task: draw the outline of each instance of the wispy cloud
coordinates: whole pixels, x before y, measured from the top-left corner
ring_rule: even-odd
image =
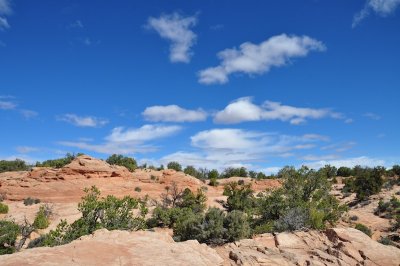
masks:
[[[335,112],[328,108],[322,109],[317,109],[291,106],[282,104],[278,102],[266,101],[260,106],[253,103],[251,97],[246,97],[242,98],[239,98],[228,105],[222,110],[216,113],[214,117],[214,122],[222,124],[234,124],[249,121],[272,120],[276,120],[287,121],[294,125],[304,124],[309,119],[319,119],[327,117],[338,119],[343,119],[345,118],[343,114]]]
[[[83,150],[98,152],[98,153],[111,154],[115,153],[126,154],[140,153],[153,152],[157,150],[155,146],[147,143],[147,142],[171,136],[183,129],[179,126],[149,125],[145,125],[139,128],[124,129],[123,127],[117,127],[112,130],[110,135],[105,138],[105,142],[98,144],[88,143],[88,141],[61,141],[59,144],[70,147],[74,147]]]
[[[74,22],[70,23],[67,27],[67,29],[80,29],[84,28],[84,26],[81,20],[75,20]]]
[[[340,166],[349,167],[353,167],[357,165],[373,167],[374,166],[384,166],[385,164],[385,160],[380,159],[376,158],[371,158],[366,156],[362,156],[360,157],[348,158],[344,159],[330,160],[320,160],[318,161],[305,163],[305,166],[306,165],[312,168],[317,169],[329,164],[330,165],[337,167],[342,167]]]
[[[17,104],[16,103],[12,101],[8,101],[8,100],[6,101],[0,100],[0,109],[5,110],[12,110],[16,108],[17,106]]]
[[[57,120],[62,121],[64,121],[76,126],[83,127],[101,127],[105,125],[109,122],[107,119],[94,117],[95,116],[79,116],[75,114],[65,114],[57,117]]]
[[[24,154],[34,152],[39,151],[39,148],[35,147],[27,146],[20,146],[16,147],[16,150],[20,153]]]
[[[285,34],[274,36],[259,44],[255,44],[248,42],[241,44],[239,48],[226,49],[218,53],[218,56],[221,61],[220,65],[204,69],[199,72],[199,82],[205,84],[222,84],[229,82],[229,75],[236,73],[242,73],[251,75],[267,73],[273,67],[280,67],[288,64],[292,58],[301,57],[305,57],[310,51],[323,51],[326,49],[323,43],[307,36],[289,36]]]
[[[385,17],[389,15],[394,13],[397,8],[400,4],[400,0],[366,0],[366,2],[364,8],[354,15],[352,26],[353,28],[360,24],[360,22],[369,16],[371,12],[373,12],[382,17]]]
[[[21,108],[20,112],[23,117],[27,119],[30,119],[35,117],[38,116],[38,112],[32,110],[22,109]]]
[[[177,13],[167,14],[162,15],[158,18],[151,17],[148,19],[146,27],[154,30],[163,38],[171,42],[170,49],[170,62],[182,62],[186,63],[190,62],[191,57],[193,53],[190,48],[196,43],[197,35],[190,29],[197,24],[197,16],[192,16],[184,17]]]
[[[0,30],[5,30],[9,28],[10,28],[10,26],[6,17],[6,16],[11,14],[12,12],[12,10],[11,5],[9,0],[0,0]]]
[[[145,120],[149,121],[158,122],[191,122],[204,121],[207,117],[207,113],[201,109],[194,110],[190,110],[182,108],[176,105],[169,105],[165,106],[155,106],[147,107],[142,114]]]
[[[366,113],[365,112],[364,116],[373,120],[380,120],[381,118],[381,116],[377,114],[370,112]]]

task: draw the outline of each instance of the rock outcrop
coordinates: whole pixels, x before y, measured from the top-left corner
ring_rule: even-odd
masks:
[[[83,237],[66,245],[51,248],[47,247],[24,250],[24,251],[10,255],[0,256],[0,265],[9,266],[30,265],[34,266],[39,265],[118,265],[137,265],[143,266],[166,265],[188,265],[209,266],[222,265],[223,260],[216,251],[204,244],[200,244],[194,240],[176,243],[168,234],[145,231],[132,232],[124,231],[109,231],[103,229],[97,231],[92,235]]]
[[[232,261],[237,265],[341,265],[383,265],[387,266],[400,264],[400,250],[392,246],[385,246],[373,240],[363,233],[355,229],[349,228],[335,228],[329,229],[324,232],[315,232],[317,231],[270,234],[264,234],[251,239],[243,240],[217,248],[218,253],[225,259],[225,265],[229,265]]]

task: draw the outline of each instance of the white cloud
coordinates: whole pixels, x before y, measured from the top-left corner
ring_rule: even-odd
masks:
[[[117,153],[120,154],[127,154],[151,152],[156,151],[158,147],[146,144],[146,142],[171,136],[181,130],[182,128],[178,126],[148,125],[145,125],[139,128],[125,129],[121,127],[114,128],[109,135],[105,138],[106,142],[99,144],[93,144],[88,141],[81,140],[77,142],[71,141],[64,141],[58,142],[62,145],[100,153],[109,154]]]
[[[67,28],[70,29],[80,29],[84,28],[84,26],[81,20],[75,20],[75,21],[68,25]]]
[[[182,62],[186,63],[190,62],[191,57],[193,53],[190,49],[195,44],[197,37],[195,33],[190,29],[197,24],[197,17],[195,16],[184,17],[176,13],[168,15],[162,15],[158,18],[151,17],[149,18],[146,26],[151,29],[154,29],[161,37],[170,41],[171,42],[170,49],[170,62]]]
[[[0,100],[0,109],[5,110],[11,110],[16,108],[17,106],[17,104],[11,101],[4,101]]]
[[[290,63],[290,59],[298,57],[305,57],[311,51],[323,51],[326,49],[324,43],[306,36],[289,36],[285,34],[274,36],[259,44],[255,44],[248,42],[241,44],[239,48],[226,49],[217,54],[221,62],[219,66],[207,68],[199,72],[199,82],[205,84],[212,84],[217,83],[222,84],[228,82],[230,74],[237,73],[243,73],[251,75],[256,74],[262,74],[268,72],[273,67],[279,67]]]
[[[35,147],[25,146],[19,146],[17,147],[16,148],[16,149],[18,152],[23,154],[28,153],[35,152],[39,150],[39,149]]]
[[[147,107],[142,114],[146,120],[156,122],[191,122],[202,121],[206,120],[207,116],[206,112],[200,109],[196,110],[190,110],[182,108],[176,105],[169,105],[165,106],[155,106]]]
[[[12,12],[11,6],[9,0],[0,0],[0,30],[5,30],[9,28],[10,28],[10,26],[5,15],[10,15]]]
[[[100,127],[106,125],[108,122],[108,120],[91,116],[79,116],[75,114],[65,114],[58,117],[56,118],[60,121],[64,121],[79,127]]]
[[[357,26],[360,22],[370,15],[371,11],[376,13],[376,14],[380,16],[385,17],[395,12],[395,11],[400,4],[400,0],[366,0],[365,7],[354,16],[352,26],[353,28]]]
[[[193,165],[197,167],[201,167],[221,169],[232,166],[234,167],[243,166],[254,169],[258,169],[257,164],[264,162],[270,158],[275,157],[282,157],[293,156],[292,151],[310,149],[314,147],[316,142],[325,141],[326,137],[313,134],[309,134],[298,136],[281,135],[274,133],[269,133],[230,128],[212,129],[199,132],[191,137],[191,146],[196,150],[190,151],[179,151],[165,156],[158,160],[158,163],[166,164],[170,161],[178,161],[184,165]]]
[[[365,113],[364,116],[373,120],[379,120],[381,119],[381,115],[380,117],[379,115],[374,113],[368,112],[369,113]]]
[[[363,156],[359,157],[351,158],[336,160],[323,160],[307,163],[304,164],[312,168],[317,169],[329,164],[336,167],[342,167],[340,166],[349,167],[353,167],[357,165],[373,167],[374,166],[380,166],[385,165],[385,161],[381,159],[366,157],[368,156]]]
[[[288,121],[294,125],[298,125],[304,123],[309,119],[318,119],[326,117],[330,117],[336,119],[345,119],[342,114],[334,112],[329,109],[317,109],[298,107],[283,105],[279,102],[265,101],[263,105],[259,106],[252,103],[251,97],[244,97],[236,100],[231,103],[223,110],[216,113],[214,117],[214,122],[222,124],[232,124],[249,121],[272,120]]]
[[[25,118],[28,119],[38,116],[38,112],[31,110],[24,109],[20,110],[21,115]]]
[[[303,160],[310,161],[316,161],[321,160],[319,161],[326,160],[330,160],[337,159],[339,156],[336,154],[328,154],[326,155],[307,155],[302,157]]]

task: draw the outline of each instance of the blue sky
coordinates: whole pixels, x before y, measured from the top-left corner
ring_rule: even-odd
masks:
[[[98,1],[94,2],[73,0],[43,1],[0,0],[0,133],[0,159],[22,158],[30,162],[63,156],[67,152],[83,152],[103,159],[113,153],[121,153],[155,165],[173,160],[200,167],[219,168],[244,165],[249,168],[271,172],[284,165],[307,165],[318,167],[327,163],[338,165],[390,165],[400,162],[399,86],[400,82],[400,31],[399,0],[280,1]]]

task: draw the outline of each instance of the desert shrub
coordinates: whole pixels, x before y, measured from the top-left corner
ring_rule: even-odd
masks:
[[[280,169],[276,175],[277,178],[287,178],[296,174],[297,170],[296,171],[295,167],[291,166],[286,166],[281,169]]]
[[[5,192],[1,192],[0,195],[0,202],[2,202],[7,199],[7,194]]]
[[[226,236],[227,241],[231,242],[232,241],[236,241],[245,238],[249,237],[251,235],[251,231],[247,215],[243,212],[238,210],[234,210],[234,211],[228,213],[224,221],[224,227],[227,229]]]
[[[321,175],[325,175],[328,179],[333,178],[337,176],[337,168],[333,166],[329,165],[325,165],[325,166],[319,169],[319,171]]]
[[[182,171],[182,167],[181,164],[177,163],[179,162],[173,161],[171,163],[170,161],[167,165],[167,168],[170,169],[172,169],[178,171]]]
[[[339,167],[337,171],[337,176],[346,177],[350,177],[352,174],[352,169],[348,167]]]
[[[240,184],[241,186],[245,184],[244,180],[240,180],[237,182],[239,186]]]
[[[70,163],[77,157],[84,154],[80,153],[76,154],[73,154],[67,153],[65,157],[63,158],[47,160],[42,162],[43,163],[38,162],[36,163],[36,167],[44,167],[61,168]]]
[[[129,171],[133,172],[137,167],[137,163],[135,159],[130,157],[128,157],[121,155],[114,154],[107,158],[106,162],[112,165],[117,165],[126,167]]]
[[[231,182],[224,187],[223,195],[228,197],[226,203],[224,203],[224,208],[229,212],[234,210],[238,210],[242,211],[249,212],[255,207],[255,200],[253,195],[254,191],[251,188],[251,184],[245,185],[240,185],[236,182]]]
[[[395,174],[398,176],[400,176],[400,165],[393,165],[392,169],[391,169],[394,173]]]
[[[23,201],[24,205],[27,206],[28,206],[40,203],[41,202],[40,199],[28,197],[29,198],[25,198]]]
[[[33,226],[37,229],[44,229],[48,227],[50,223],[49,218],[51,214],[51,210],[49,206],[43,205],[45,206],[40,206],[39,210],[35,217],[33,224]]]
[[[213,177],[210,179],[209,185],[212,186],[218,186],[219,182],[218,183],[217,178]]]
[[[221,173],[220,178],[227,178],[236,176],[239,177],[247,177],[248,175],[247,169],[244,167],[237,168],[229,167],[228,167]]]
[[[331,185],[325,174],[319,171],[311,170],[306,167],[296,170],[291,167],[287,167],[279,174],[284,180],[283,186],[257,198],[257,206],[256,211],[258,218],[254,222],[256,226],[261,227],[265,224],[269,224],[273,223],[276,230],[280,231],[285,230],[297,230],[300,228],[324,229],[327,225],[332,225],[336,223],[346,209],[345,205],[340,205],[338,200],[333,196],[329,194]]]
[[[390,200],[385,202],[382,200],[381,199],[378,203],[378,207],[375,209],[374,214],[389,219],[395,218],[398,215],[400,215],[400,200],[393,196]]]
[[[5,160],[0,160],[0,173],[4,172],[13,171],[25,171],[29,169],[29,167],[25,162],[25,161],[18,159],[9,161]]]
[[[9,209],[8,205],[4,204],[5,203],[0,202],[0,214],[7,214],[9,210]]]
[[[343,193],[352,192],[356,193],[356,197],[359,201],[366,200],[370,196],[376,194],[380,192],[384,183],[382,176],[385,172],[385,168],[382,167],[368,168],[369,167],[363,168],[359,166],[353,167],[354,178],[350,178],[345,181],[345,185],[342,191]]]
[[[377,241],[380,243],[384,245],[391,245],[395,246],[394,245],[393,241],[389,238],[387,237],[383,237],[383,236]]]
[[[214,169],[208,172],[208,179],[217,179],[219,178],[219,174],[218,170]]]
[[[203,212],[205,210],[206,206],[207,197],[201,189],[198,189],[197,193],[195,194],[188,188],[186,188],[182,193],[180,201],[175,205],[180,208],[187,208],[191,209],[195,213],[199,212]]]
[[[372,234],[371,229],[364,225],[364,224],[359,223],[355,225],[355,229],[356,229],[362,232],[370,237],[371,237]]]
[[[199,174],[195,167],[191,166],[187,166],[184,170],[184,173],[190,175],[194,177],[198,177],[199,175]]]
[[[137,192],[141,192],[142,189],[139,187],[135,187],[134,191],[135,190]]]
[[[267,176],[262,172],[258,172],[256,176],[256,179],[260,180],[263,179],[267,179]]]
[[[41,244],[45,246],[54,246],[68,243],[84,235],[88,235],[101,228],[105,228],[109,230],[135,230],[144,228],[145,224],[144,216],[146,215],[147,209],[144,203],[136,199],[126,196],[120,200],[114,196],[110,195],[105,198],[100,198],[100,192],[94,185],[89,189],[87,188],[84,190],[86,194],[78,205],[78,209],[82,214],[81,218],[69,225],[64,219],[58,224],[56,228],[45,235]],[[139,215],[135,216],[132,211],[135,209],[139,209],[140,211]]]
[[[357,221],[359,219],[357,215],[352,215],[350,218],[351,221]]]
[[[11,221],[0,220],[0,255],[9,254],[10,254],[16,251],[15,247],[17,238],[20,233],[20,229],[18,225],[15,223]]]

